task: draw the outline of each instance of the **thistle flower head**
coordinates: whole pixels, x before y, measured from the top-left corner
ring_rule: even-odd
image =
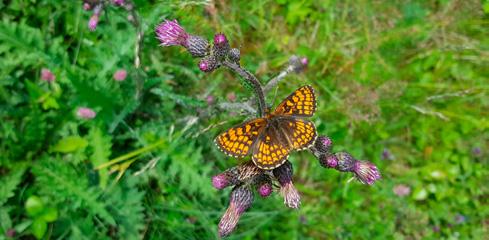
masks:
[[[95,118],[96,114],[92,109],[85,107],[79,107],[77,111],[77,116],[83,119],[91,119]]]
[[[41,80],[51,83],[52,82],[55,80],[55,76],[49,69],[45,68],[44,67],[41,71]]]
[[[299,208],[300,204],[300,195],[296,188],[295,187],[292,182],[290,182],[283,185],[281,186],[280,191],[281,194],[284,198],[284,204],[289,207],[292,208]]]
[[[331,154],[323,154],[319,157],[320,165],[326,168],[336,168],[338,165],[338,160],[336,156],[337,155]]]
[[[231,185],[231,182],[229,177],[227,173],[226,172],[213,176],[212,179],[212,183],[213,187],[219,190],[223,189],[226,187]]]
[[[332,147],[332,141],[329,137],[325,136],[319,136],[315,142],[315,145],[314,145],[317,150],[322,153],[329,153]]]
[[[199,36],[193,35],[188,35],[188,36],[184,45],[189,53],[194,57],[204,57],[208,55],[210,51],[209,42],[205,39]]]
[[[209,95],[206,97],[206,101],[208,105],[210,105],[214,104],[215,100],[215,97],[213,95]]]
[[[177,45],[186,46],[186,42],[188,37],[189,36],[176,20],[171,21],[165,20],[164,22],[157,26],[156,31],[157,38],[161,43],[162,46],[170,46]]]
[[[283,186],[291,182],[292,182],[293,169],[292,164],[288,161],[287,160],[284,164],[277,168],[273,169],[273,174],[280,184],[282,186]]]
[[[114,5],[119,6],[123,6],[125,2],[124,0],[114,0],[112,1]]]
[[[209,56],[202,58],[199,63],[199,69],[204,72],[211,72],[215,70],[218,66],[217,60],[215,59],[213,55],[209,55]]]
[[[337,163],[336,169],[340,171],[347,172],[351,172],[354,170],[356,161],[349,153],[345,152],[339,152],[334,155],[336,155]]]
[[[308,58],[304,57],[300,59],[301,62],[304,67],[307,67],[308,63]]]
[[[366,161],[356,161],[354,165],[353,173],[354,172],[356,177],[360,182],[364,184],[371,185],[376,181],[381,178],[381,177],[380,173],[375,165],[370,162]]]
[[[127,71],[124,69],[120,69],[118,70],[114,73],[113,77],[115,81],[124,81],[126,79],[127,75]]]
[[[214,35],[214,43],[215,45],[219,45],[228,44],[228,41],[225,35],[221,33]]]
[[[90,30],[91,31],[95,31],[96,28],[98,24],[99,19],[99,15],[97,14],[93,14],[90,18],[88,23],[88,27]]]
[[[86,12],[87,11],[91,10],[92,6],[88,3],[87,2],[83,3],[83,8]]]
[[[231,61],[239,64],[240,58],[240,50],[236,48],[233,48],[229,51],[228,56]]]
[[[291,56],[289,59],[289,68],[295,72],[298,73],[302,71],[307,67],[308,63],[308,59],[305,57],[300,58],[296,56]]]
[[[261,197],[267,197],[271,195],[272,191],[273,191],[271,178],[267,175],[266,174],[262,174],[257,177],[256,176],[256,180],[257,190]]]
[[[253,192],[247,187],[242,185],[234,188],[232,192],[231,191],[230,203],[228,208],[222,217],[219,223],[218,227],[218,231],[220,238],[229,235],[235,228],[241,216],[251,205],[253,201]]]

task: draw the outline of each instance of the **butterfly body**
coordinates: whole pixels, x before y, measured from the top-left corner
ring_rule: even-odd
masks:
[[[304,118],[313,116],[316,109],[316,101],[314,91],[311,86],[303,86],[295,91],[283,101],[279,105],[273,112],[269,112],[262,118],[256,118],[234,127],[219,135],[215,141],[218,147],[226,154],[237,158],[244,157],[251,153],[253,162],[260,168],[268,170],[273,169],[281,165],[287,160],[289,153],[293,150],[302,150],[311,146],[316,139],[317,135],[314,124]]]

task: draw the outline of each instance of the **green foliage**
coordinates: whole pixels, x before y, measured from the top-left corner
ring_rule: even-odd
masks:
[[[384,179],[370,188],[348,180],[351,176],[321,168],[309,153],[293,153],[290,158],[294,165],[294,180],[303,198],[299,211],[287,210],[277,193],[266,199],[256,197],[251,209],[244,214],[235,233],[228,239],[486,239],[489,234],[488,169],[489,125],[488,70],[489,32],[488,27],[489,1],[468,0],[352,1],[257,1],[134,1],[143,32],[139,69],[134,64],[136,30],[128,20],[126,9],[108,4],[95,31],[88,31],[87,22],[93,12],[83,10],[81,1],[13,0],[0,3],[0,211],[0,239],[8,239],[12,231],[20,239],[217,239],[217,222],[228,204],[230,190],[216,191],[210,184],[211,176],[239,163],[217,151],[211,140],[220,132],[247,117],[219,111],[205,101],[210,94],[218,102],[226,101],[226,94],[235,93],[239,102],[253,95],[239,77],[222,68],[208,75],[200,72],[194,59],[180,47],[159,47],[153,28],[164,19],[177,19],[188,32],[210,38],[217,32],[224,32],[233,46],[240,48],[242,65],[264,82],[276,75],[291,54],[307,56],[310,64],[304,73],[287,76],[267,97],[267,103],[274,105],[300,85],[312,84],[318,94],[318,111],[314,118],[318,131],[333,138],[335,151],[347,150],[360,159],[368,159],[379,166]],[[97,113],[95,119],[81,119],[75,114],[79,107],[89,107]],[[51,84],[40,79],[42,68],[50,69],[57,78]],[[123,68],[129,73],[125,81],[114,81],[113,73]],[[401,197],[393,190],[401,184],[409,187],[410,193]]]

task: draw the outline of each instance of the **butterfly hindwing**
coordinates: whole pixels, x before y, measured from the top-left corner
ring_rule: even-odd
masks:
[[[274,114],[279,115],[293,116],[302,117],[308,117],[312,116],[316,110],[316,99],[314,91],[312,87],[308,85],[301,87],[295,91],[279,104],[275,110]]]
[[[271,130],[271,128],[267,128],[256,141],[253,147],[252,156],[252,160],[259,168],[268,170],[273,169],[283,164],[287,159],[290,151],[290,147],[286,144],[282,143],[274,134]]]
[[[291,149],[296,150],[302,150],[311,146],[315,141],[317,137],[317,133],[314,124],[310,121],[302,119],[290,118],[281,121],[280,126],[284,131],[287,135],[288,140],[291,146]]]
[[[243,157],[247,155],[251,149],[254,143],[262,131],[266,124],[266,120],[262,118],[257,118],[259,119],[254,119],[229,129],[225,132],[219,135],[215,140],[215,142],[219,149],[228,155],[235,157]]]

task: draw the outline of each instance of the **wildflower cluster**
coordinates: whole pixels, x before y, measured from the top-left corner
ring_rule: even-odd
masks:
[[[263,87],[255,76],[240,66],[240,51],[236,48],[232,48],[226,36],[221,33],[216,34],[213,39],[212,44],[204,38],[187,33],[181,25],[175,20],[171,21],[166,20],[155,28],[156,36],[162,46],[183,46],[194,57],[200,58],[198,65],[199,69],[204,72],[212,72],[221,67],[225,67],[241,76],[243,80],[242,84],[248,89],[252,90],[256,97],[257,111],[259,117],[264,116],[265,106],[264,94],[280,81],[287,73],[298,73],[305,70],[308,64],[308,59],[295,56],[291,57],[285,70],[274,79],[270,80],[269,85]],[[278,167],[271,170],[265,170],[256,166],[251,160],[243,164],[228,169],[212,178],[212,184],[215,188],[220,190],[228,187],[232,187],[229,206],[218,224],[218,232],[221,237],[229,235],[235,229],[240,217],[251,205],[253,201],[253,188],[257,191],[260,196],[265,198],[271,195],[273,191],[277,191],[284,199],[284,204],[288,207],[297,209],[300,205],[300,195],[293,183],[293,165],[288,161]],[[351,172],[360,183],[371,185],[380,178],[380,174],[376,166],[369,162],[357,160],[347,152],[332,153],[332,140],[325,136],[319,136],[309,149],[319,161],[321,166],[335,169],[342,172]],[[214,103],[214,97],[206,99],[210,103]]]

